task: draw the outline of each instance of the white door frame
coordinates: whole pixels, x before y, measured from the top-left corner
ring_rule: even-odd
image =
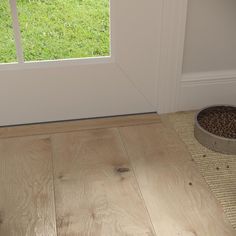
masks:
[[[105,116],[125,114],[151,112],[166,113],[178,110],[178,98],[182,67],[183,54],[187,8],[187,0],[147,0],[111,0],[112,5],[111,14],[113,18],[112,25],[112,58],[67,60],[52,62],[29,63],[0,67],[0,107],[1,113],[0,126],[35,122],[61,120]],[[78,103],[79,110],[75,109]],[[109,98],[110,104],[106,103]],[[154,25],[148,28],[147,25]],[[68,71],[73,75],[69,76]],[[80,98],[85,98],[84,102]],[[106,85],[108,89],[104,89]],[[85,106],[80,104],[88,104]]]
[[[179,106],[179,97],[182,74],[183,56],[184,50],[185,34],[186,28],[188,0],[162,0],[163,4],[162,19],[161,48],[159,63],[158,90],[157,95],[158,93],[158,113],[169,113],[179,111],[180,107]]]

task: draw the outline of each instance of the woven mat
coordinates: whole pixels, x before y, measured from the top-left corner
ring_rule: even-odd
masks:
[[[228,219],[232,225],[235,230],[236,228],[236,155],[226,155],[214,152],[206,148],[200,144],[198,142],[194,137],[193,130],[195,112],[180,112],[179,113],[169,114],[164,116],[163,119],[168,120],[168,122],[176,131],[182,140],[186,145],[194,160],[199,170],[220,203],[222,205]]]

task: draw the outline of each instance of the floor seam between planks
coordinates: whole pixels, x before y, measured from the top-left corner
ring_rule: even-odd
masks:
[[[52,172],[53,189],[53,195],[54,205],[55,221],[55,226],[56,236],[58,236],[57,221],[57,217],[56,202],[55,184],[55,176],[54,172],[55,174],[54,165],[54,150],[53,145],[52,138],[50,135],[51,154],[51,158]]]
[[[134,169],[132,161],[130,157],[124,141],[121,133],[119,128],[117,128],[118,130],[118,132],[122,145],[123,148],[125,153],[126,154],[131,166],[132,170],[133,173],[138,187],[140,196],[143,202],[144,206],[149,218],[151,226],[152,226],[152,230],[153,230],[156,236],[158,236],[158,235],[153,224],[151,216],[147,207],[146,202],[144,199],[139,182],[137,178],[135,168]]]

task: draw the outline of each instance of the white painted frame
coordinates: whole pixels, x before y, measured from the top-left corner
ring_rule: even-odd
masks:
[[[22,65],[6,65],[0,69],[0,107],[2,115],[0,119],[0,125],[7,125],[72,119],[150,112],[163,113],[177,111],[179,107],[179,94],[182,71],[182,64],[184,44],[187,7],[188,0],[150,0],[147,4],[146,0],[111,0],[111,22],[112,58],[98,58],[34,63],[26,63]]]
[[[16,49],[17,59],[18,63],[20,64],[24,63],[24,58],[22,46],[21,39],[19,23],[18,18],[18,14],[17,9],[16,0],[11,0],[9,1],[10,5],[11,13],[13,27],[13,31],[15,40],[15,45]]]
[[[161,48],[159,68],[158,89],[158,112],[162,114],[162,113],[166,113],[175,112],[180,110],[180,90],[182,75],[183,56],[184,50],[185,36],[188,4],[188,0],[163,0],[163,12],[162,23],[161,44],[160,48]]]

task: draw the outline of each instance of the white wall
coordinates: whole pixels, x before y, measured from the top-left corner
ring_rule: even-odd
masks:
[[[178,110],[184,110],[199,109],[203,107],[218,104],[231,104],[236,106],[236,0],[188,0],[188,9],[186,31],[184,50],[183,73],[180,84],[180,88]]]
[[[184,55],[183,72],[188,73],[224,70],[236,70],[236,0],[189,0],[185,46]]]

